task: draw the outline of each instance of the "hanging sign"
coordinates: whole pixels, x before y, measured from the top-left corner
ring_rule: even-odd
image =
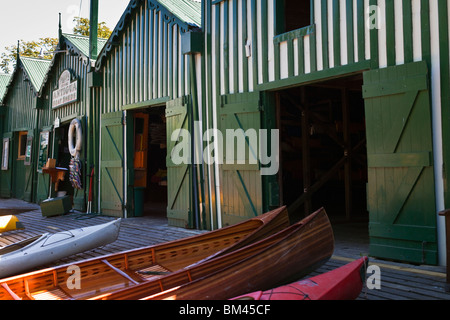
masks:
[[[66,70],[61,73],[58,83],[58,89],[54,90],[52,94],[52,108],[54,109],[78,101],[78,80],[71,82],[71,74],[69,70]]]

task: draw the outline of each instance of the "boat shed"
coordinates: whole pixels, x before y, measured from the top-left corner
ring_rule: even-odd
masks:
[[[0,73],[0,107],[3,105],[3,98],[5,94],[6,90],[11,78],[11,76],[10,74],[6,74]],[[3,132],[3,122],[4,112],[7,110],[3,108],[0,108],[0,133],[1,135]]]
[[[90,176],[96,146],[94,141],[95,137],[90,134],[98,125],[98,121],[95,116],[92,89],[89,73],[95,60],[90,59],[90,37],[63,33],[60,28],[58,45],[39,91],[39,95],[42,101],[39,111],[38,127],[40,140],[35,155],[37,159],[37,173],[36,202],[39,203],[43,200],[52,197],[70,196],[74,209],[83,211],[87,210],[90,183],[89,174]],[[48,158],[56,159],[55,166],[66,170],[64,180],[58,182],[57,188],[50,180],[50,175],[41,171]],[[96,39],[98,50],[102,49],[107,39]],[[70,165],[77,168],[73,176],[70,171]],[[71,152],[70,146],[71,142],[77,150]],[[73,141],[68,140],[73,136]]]
[[[68,125],[75,119],[79,120],[84,134],[79,156],[82,161],[83,189],[73,194],[75,206],[84,210],[88,185],[93,188],[93,209],[103,214],[121,217],[136,217],[144,215],[165,215],[171,225],[189,228],[216,229],[256,216],[282,205],[287,205],[292,219],[296,220],[324,206],[332,221],[357,221],[370,231],[370,256],[419,264],[445,264],[446,255],[444,218],[437,214],[450,206],[449,176],[450,144],[449,100],[450,94],[449,1],[427,0],[216,0],[131,0],[112,34],[96,58],[83,51],[89,44],[86,39],[62,34],[58,50],[43,85],[33,91],[31,81],[18,81],[20,76],[32,80],[26,73],[15,72],[4,100],[7,111],[13,88],[25,82],[31,92],[39,92],[39,102],[32,105],[40,114],[37,126],[22,124],[11,126],[10,111],[5,113],[3,137],[18,142],[20,132],[31,132],[26,128],[40,128],[32,135],[53,145],[47,151],[62,162]],[[75,82],[78,88],[77,99],[55,105],[51,97],[60,84]],[[1,192],[14,192],[10,161],[1,174]],[[225,136],[227,130],[245,133],[244,153],[227,146],[237,136]],[[48,183],[42,175],[37,180],[37,199],[48,197]],[[94,174],[90,184],[85,173],[93,169]],[[224,140],[221,146],[218,133],[222,133]],[[180,148],[190,141],[189,150]]]
[[[33,191],[35,187],[35,163],[32,155],[33,149],[33,145],[36,145],[35,140],[38,135],[37,124],[39,109],[42,102],[38,95],[40,87],[50,64],[50,60],[22,57],[18,56],[17,62],[6,89],[3,99],[0,113],[4,115],[2,119],[3,124],[2,137],[2,164],[0,174],[0,196],[8,198],[12,197],[29,201],[34,201]]]
[[[231,215],[242,220],[282,204],[288,205],[291,214],[299,217],[321,206],[325,207],[333,219],[368,220],[371,255],[389,259],[428,264],[445,264],[445,226],[438,212],[450,206],[447,163],[450,159],[449,84],[449,1],[425,0],[315,0],[307,1],[285,0],[215,0],[203,2],[203,32],[204,36],[203,73],[207,89],[202,101],[217,119],[217,127],[211,122],[207,128],[279,129],[280,150],[279,169],[276,175],[260,175],[263,165],[218,166],[220,177],[220,205],[216,214],[224,223]]]
[[[171,158],[172,151],[176,143],[171,141],[172,134],[179,129],[192,129],[194,117],[198,116],[198,97],[202,89],[200,65],[195,63],[201,61],[200,49],[194,46],[202,43],[191,39],[191,35],[201,27],[201,2],[189,0],[172,1],[166,0],[132,0],[129,4],[97,60],[95,78],[101,78],[101,85],[97,91],[98,95],[95,99],[101,111],[100,132],[99,188],[100,192],[98,210],[105,214],[122,217],[129,217],[145,215],[167,215],[170,225],[194,228],[202,228],[200,216],[204,213],[199,204],[204,202],[202,195],[203,185],[200,181],[200,173],[189,163],[174,163]]]
[[[0,105],[2,105],[3,97],[6,91],[8,85],[11,78],[11,75],[9,74],[0,73]]]

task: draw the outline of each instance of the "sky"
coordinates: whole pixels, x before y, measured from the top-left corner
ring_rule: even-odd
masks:
[[[73,17],[78,16],[89,18],[89,14],[90,0],[0,0],[0,54],[5,51],[5,47],[14,45],[19,40],[31,41],[46,37],[58,38],[58,34],[59,12],[62,16],[62,31],[66,33],[71,33],[73,28]],[[130,0],[99,0],[99,22],[105,22],[108,27],[113,30],[118,22]]]

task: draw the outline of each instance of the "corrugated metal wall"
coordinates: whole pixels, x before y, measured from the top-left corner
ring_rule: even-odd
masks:
[[[189,90],[188,58],[181,53],[181,34],[186,32],[186,27],[178,25],[175,20],[169,18],[157,7],[149,7],[149,2],[145,1],[134,13],[131,20],[121,33],[119,41],[103,63],[103,100],[101,108],[102,113],[106,113],[119,111],[121,107],[147,101],[165,98],[171,100],[184,96]]]
[[[53,125],[54,121],[57,117],[61,119],[68,119],[73,117],[86,115],[89,109],[89,89],[87,75],[88,65],[85,59],[68,54],[62,54],[60,53],[51,69],[49,76],[51,77],[47,82],[42,91],[42,96],[44,99],[39,121],[39,128]],[[72,75],[77,77],[79,81],[78,85],[79,93],[79,101],[56,109],[52,109],[52,93],[58,86],[58,82],[60,74],[67,69],[71,70]]]
[[[15,79],[14,79],[4,102],[7,107],[5,117],[5,121],[4,132],[22,131],[33,130],[36,124],[36,118],[37,110],[35,109],[36,103],[36,98],[34,90],[30,82],[26,77],[23,70],[20,69],[16,74]]]
[[[56,118],[60,119],[61,125],[65,125],[75,118],[82,119],[83,131],[83,141],[82,150],[80,156],[84,164],[88,154],[88,141],[89,137],[86,125],[89,114],[90,102],[90,98],[87,72],[89,68],[87,58],[71,53],[59,53],[49,70],[48,78],[41,90],[42,104],[40,110],[38,126],[39,130],[53,126]],[[58,81],[62,71],[69,69],[74,79],[78,79],[78,101],[58,108],[52,109],[52,93],[58,86]],[[79,210],[84,210],[86,205],[85,201],[86,175],[86,166],[82,167],[82,182],[83,190],[76,190],[76,195],[74,198],[74,207]],[[37,192],[37,202],[46,198],[46,194],[41,192],[46,190],[45,185],[49,185],[45,175],[38,173],[37,190],[42,190]],[[48,157],[57,157],[51,150]],[[68,49],[63,46],[61,50]],[[53,132],[51,140],[54,141]],[[68,179],[68,173],[65,178]]]

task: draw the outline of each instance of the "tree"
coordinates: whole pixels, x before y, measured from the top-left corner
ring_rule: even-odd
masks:
[[[55,47],[58,43],[58,39],[54,38],[46,37],[48,38],[41,38],[37,41],[27,41],[21,40],[18,42],[20,55],[26,57],[39,57],[41,53],[41,47],[43,50],[43,58],[48,59],[52,59],[52,54],[48,53],[48,51]],[[14,46],[5,47],[6,51],[1,54],[0,68],[6,73],[9,73],[11,70],[11,65],[14,67],[17,59],[17,45],[12,45]]]
[[[89,29],[90,31],[90,20],[86,18],[79,17],[75,17],[74,21],[76,22],[76,26],[73,29],[74,34],[84,35],[85,36],[89,36],[90,34]],[[98,37],[108,39],[110,36],[112,32],[110,28],[106,26],[106,22],[100,22],[98,25]]]
[[[21,56],[26,57],[38,57],[46,59],[52,59],[53,55],[51,52],[54,51],[58,43],[58,39],[49,37],[45,38],[41,38],[37,41],[29,41],[19,40],[19,51]],[[0,69],[5,73],[9,73],[14,69],[17,59],[17,45],[5,47],[6,52],[2,53],[0,57]],[[77,24],[73,29],[73,33],[79,35],[88,36],[90,23],[88,18],[75,17],[74,20]],[[112,32],[107,26],[105,22],[98,23],[98,37],[108,39]]]

